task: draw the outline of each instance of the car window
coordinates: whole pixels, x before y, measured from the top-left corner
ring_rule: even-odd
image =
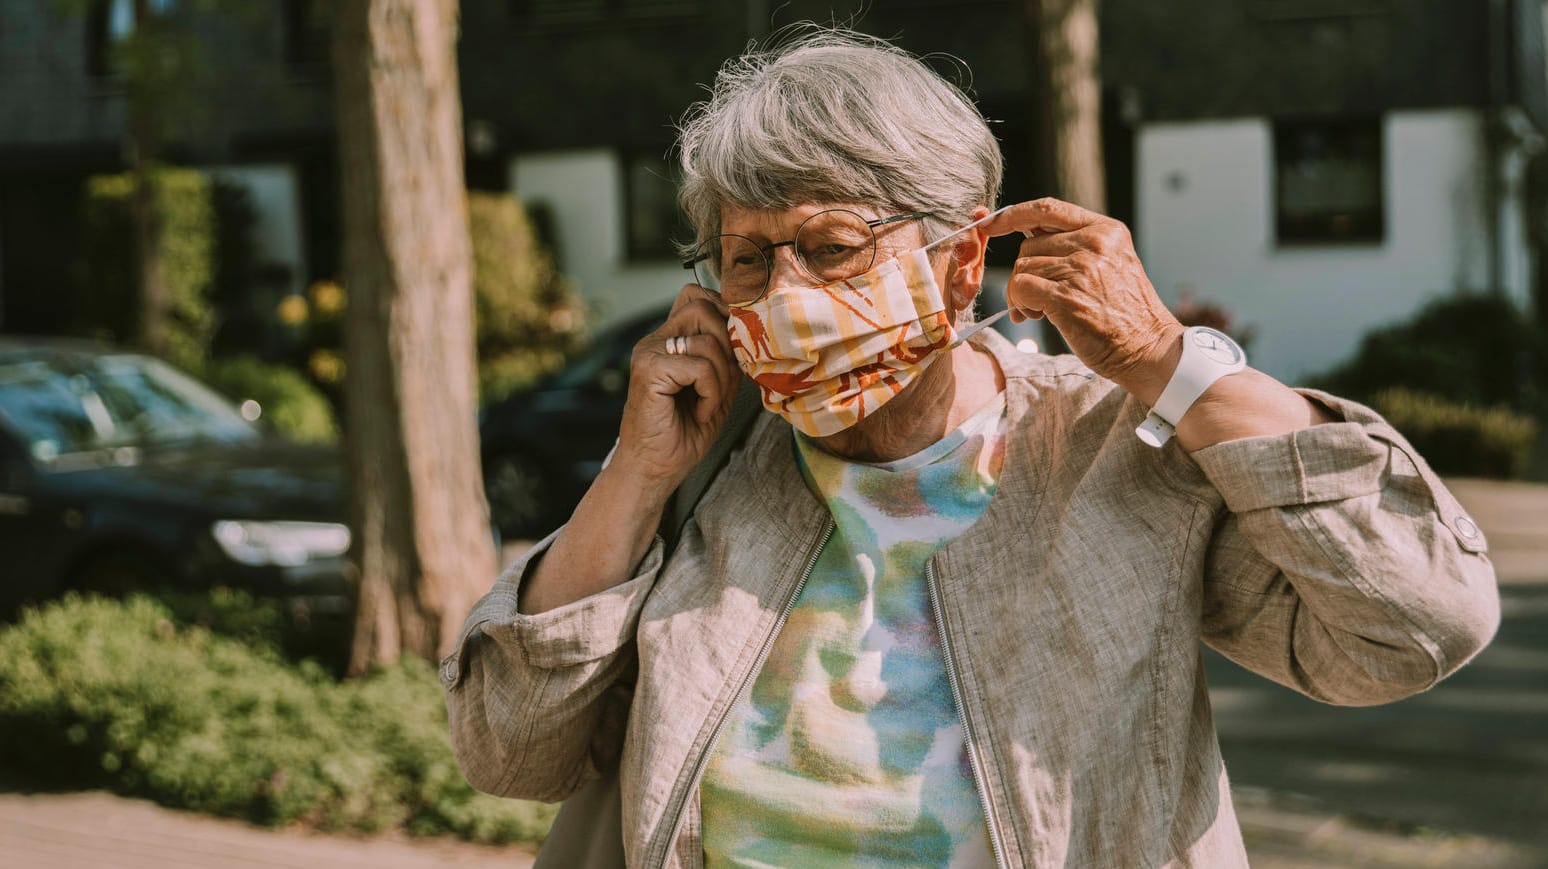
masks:
[[[196,380],[157,360],[138,356],[104,356],[92,375],[93,385],[114,419],[126,420],[148,440],[180,439],[192,436],[220,440],[245,440],[258,436],[258,430],[225,399]]]
[[[94,357],[63,362],[43,357],[0,363],[0,412],[10,428],[20,434],[34,458],[45,462],[63,454],[128,445],[149,445],[196,439],[256,440],[261,433],[216,393],[161,362],[147,357],[125,355]]]
[[[72,376],[52,369],[42,360],[31,360],[0,365],[0,413],[4,413],[8,421],[28,442],[29,449],[40,459],[48,460],[61,453],[81,450],[98,438],[99,424],[93,422],[92,414],[97,408],[82,400],[72,385]]]

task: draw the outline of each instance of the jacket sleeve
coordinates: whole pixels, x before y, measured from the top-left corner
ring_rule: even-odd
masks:
[[[1392,701],[1425,690],[1464,664],[1489,642],[1499,623],[1499,598],[1485,537],[1427,464],[1393,428],[1367,407],[1318,392],[1301,390],[1341,420],[1284,435],[1224,442],[1195,452],[1192,456],[1225,500],[1226,509],[1209,544],[1204,575],[1202,626],[1206,643],[1251,670],[1316,699],[1342,705],[1369,705]]]
[[[497,795],[553,802],[564,799],[603,767],[615,764],[622,745],[635,664],[635,631],[643,603],[665,556],[663,542],[658,536],[632,579],[571,603],[539,614],[521,614],[517,608],[518,593],[529,571],[557,536],[557,530],[506,570],[468,616],[456,649],[440,663],[439,676],[446,698],[452,744],[461,770],[474,788]]]

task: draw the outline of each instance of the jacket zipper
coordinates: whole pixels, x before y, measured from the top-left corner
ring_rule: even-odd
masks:
[[[963,702],[959,679],[956,670],[946,623],[940,606],[933,561],[926,561],[927,589],[940,640],[944,664],[955,705],[963,727],[964,740],[981,806],[984,812],[990,843],[996,866],[1005,869],[1006,865],[1000,840],[999,830],[988,799],[988,793],[968,712]]]
[[[676,818],[658,861],[647,861],[655,866],[664,867],[674,845],[679,838],[686,815],[687,803],[699,785],[708,762],[731,713],[739,704],[770,653],[776,637],[787,620],[801,591],[815,567],[820,555],[837,527],[835,521],[830,517],[816,546],[810,554],[800,577],[769,634],[767,635],[752,667],[744,677],[733,700],[722,713],[703,752],[697,761],[681,802],[677,808]]]

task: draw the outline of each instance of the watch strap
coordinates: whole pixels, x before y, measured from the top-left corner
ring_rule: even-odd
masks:
[[[1137,436],[1144,442],[1155,447],[1164,446],[1175,434],[1176,425],[1202,394],[1219,378],[1242,370],[1246,365],[1245,356],[1230,338],[1215,330],[1196,326],[1184,331],[1182,353],[1175,371],[1146,419],[1136,430]],[[1236,351],[1236,362],[1228,364],[1209,357],[1194,341],[1200,333],[1228,342]]]
[[[1136,428],[1136,434],[1145,444],[1158,448],[1164,446],[1175,434],[1175,427],[1151,410],[1140,426]]]

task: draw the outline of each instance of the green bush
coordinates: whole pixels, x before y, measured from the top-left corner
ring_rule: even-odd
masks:
[[[1396,388],[1378,392],[1372,402],[1373,407],[1404,435],[1438,473],[1456,475],[1494,477],[1520,477],[1526,470],[1536,433],[1536,424],[1531,418],[1514,412],[1502,405],[1486,408],[1452,402],[1431,394]]]
[[[168,359],[183,367],[198,371],[207,355],[215,327],[215,316],[210,297],[215,268],[217,218],[213,186],[209,177],[193,169],[156,169],[152,181],[161,224],[160,249],[169,300]],[[133,342],[139,333],[140,303],[139,280],[132,207],[134,180],[130,174],[91,177],[86,184],[85,282],[80,329],[116,342]]]
[[[585,343],[586,310],[570,279],[558,271],[551,249],[541,240],[525,207],[509,194],[469,192],[467,202],[472,255],[478,402],[488,404],[526,387],[559,368]],[[281,303],[280,319],[303,335],[311,375],[326,387],[342,384],[346,374],[341,353],[347,289],[332,281],[318,281],[309,292],[310,298],[292,297]]]
[[[202,628],[218,636],[238,641],[250,649],[263,654],[283,654],[286,649],[290,627],[278,601],[272,598],[258,598],[246,591],[222,587],[209,590],[160,589],[146,594],[167,609],[170,617],[177,626]]]
[[[1518,411],[1534,412],[1548,376],[1548,350],[1524,316],[1505,298],[1495,295],[1467,295],[1439,299],[1429,304],[1408,321],[1376,329],[1364,335],[1354,358],[1311,380],[1311,385],[1369,404],[1380,391],[1391,388],[1404,388],[1456,402],[1483,405],[1507,405]]]
[[[255,596],[244,590],[216,587],[208,590],[161,588],[145,593],[169,610],[175,623],[182,626],[203,628],[218,636],[233,639],[256,651],[278,655],[293,661],[312,659],[331,674],[342,675],[347,667],[350,613],[289,612],[277,599]]]
[[[272,826],[300,822],[325,829],[378,830],[398,827],[417,834],[449,833],[484,842],[532,841],[542,837],[555,811],[551,806],[500,799],[477,793],[463,780],[452,757],[441,695],[431,666],[414,660],[361,679],[336,683],[315,663],[286,663],[267,640],[273,625],[243,622],[239,597],[214,601],[208,612],[224,630],[259,638],[254,646],[181,621],[169,606],[141,596],[123,602],[73,596],[24,614],[19,622],[0,631],[0,764],[43,785],[104,787],[149,797],[168,806],[241,818]]]
[[[579,345],[584,325],[583,308],[568,279],[557,270],[551,253],[541,242],[524,207],[510,194],[471,193],[467,198],[474,265],[475,318],[480,402],[493,402],[559,368]]]
[[[267,364],[250,355],[212,361],[205,369],[206,378],[218,389],[237,401],[252,399],[260,404],[263,416],[276,431],[294,440],[311,443],[337,443],[339,433],[332,407],[322,393],[300,372],[287,366]]]

